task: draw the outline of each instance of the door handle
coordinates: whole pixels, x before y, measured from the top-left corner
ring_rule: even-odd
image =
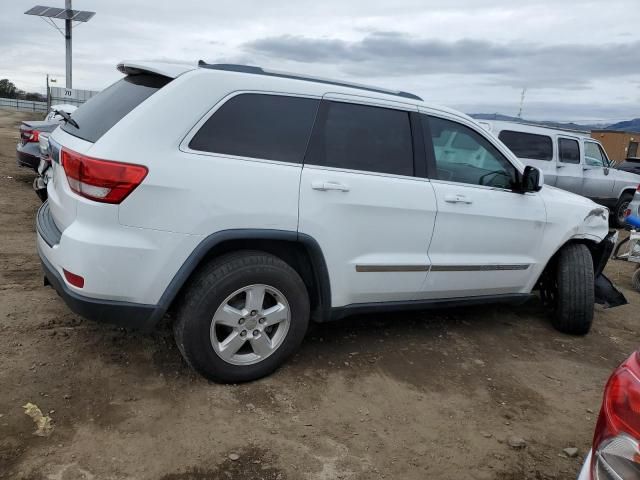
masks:
[[[460,194],[457,194],[453,195],[446,195],[445,197],[445,201],[449,203],[454,203],[471,204],[473,203],[471,199],[470,199],[464,195]]]
[[[330,191],[328,190],[347,192],[349,191],[349,187],[343,184],[335,182],[330,182],[312,181],[312,189],[322,191]]]

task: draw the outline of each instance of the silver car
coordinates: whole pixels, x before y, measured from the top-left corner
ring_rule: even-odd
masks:
[[[587,197],[611,210],[611,220],[613,225],[619,228],[624,227],[624,213],[632,199],[637,188],[640,184],[640,175],[620,170],[614,168],[601,144],[583,132],[550,128],[513,122],[484,120],[479,123],[496,136],[525,163],[536,167],[543,171],[545,183]]]

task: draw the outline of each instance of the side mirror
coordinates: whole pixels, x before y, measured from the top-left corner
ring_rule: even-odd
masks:
[[[531,166],[526,166],[523,173],[521,183],[521,193],[536,192],[541,190],[544,183],[544,177],[542,171],[535,167]]]

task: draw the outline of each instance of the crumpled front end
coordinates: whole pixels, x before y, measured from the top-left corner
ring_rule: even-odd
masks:
[[[606,236],[603,241],[591,248],[591,252],[594,260],[594,286],[595,302],[609,308],[624,305],[628,303],[621,291],[604,275],[603,271],[613,251],[618,239],[618,231],[613,231]]]

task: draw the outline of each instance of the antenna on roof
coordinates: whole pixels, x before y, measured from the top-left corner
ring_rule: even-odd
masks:
[[[522,91],[521,96],[520,104],[518,113],[517,118],[520,119],[522,118],[522,113],[525,97],[527,88],[525,86]]]

